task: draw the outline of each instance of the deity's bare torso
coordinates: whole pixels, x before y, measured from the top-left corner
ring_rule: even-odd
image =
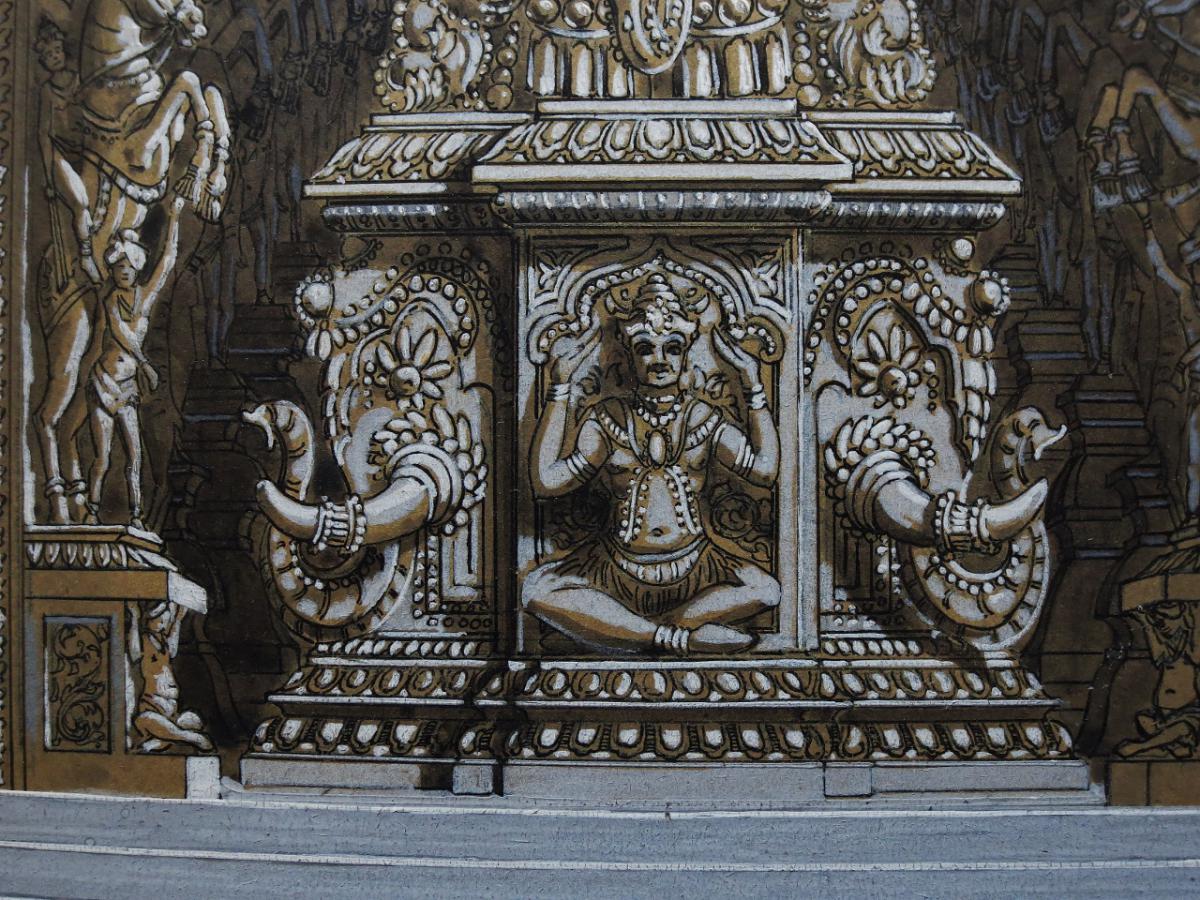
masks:
[[[607,400],[589,409],[577,443],[581,450],[597,439],[604,448],[603,462],[597,466],[597,478],[615,502],[611,514],[608,534],[625,550],[643,555],[681,550],[706,533],[707,514],[703,500],[713,457],[722,438],[731,445],[744,444],[746,439],[719,409],[683,394],[665,413],[657,416],[637,401]],[[594,456],[584,451],[590,462]]]

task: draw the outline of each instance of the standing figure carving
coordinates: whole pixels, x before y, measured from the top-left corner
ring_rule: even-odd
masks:
[[[75,121],[75,99],[79,86],[78,74],[68,63],[66,38],[60,28],[47,19],[37,28],[36,47],[41,65],[48,76],[40,88],[38,105],[39,147],[44,173],[51,244],[39,268],[38,289],[41,324],[49,360],[63,360],[63,365],[50,365],[44,398],[35,413],[36,431],[46,469],[45,493],[49,501],[51,520],[61,523],[82,518],[86,485],[73,438],[87,414],[79,392],[81,371],[86,376],[95,310],[95,285],[100,279],[91,251],[92,219],[88,191],[81,174],[80,149]],[[61,434],[69,434],[66,456],[61,466],[59,441]],[[63,423],[72,405],[74,414],[70,425]]]
[[[626,309],[612,309],[615,332],[634,376],[633,390],[578,410],[571,403],[572,379],[599,346],[603,332],[599,326],[559,337],[552,350],[551,385],[533,440],[530,470],[534,493],[543,500],[568,495],[597,480],[613,502],[607,529],[561,557],[538,566],[524,581],[521,602],[527,611],[569,637],[601,650],[624,653],[724,654],[746,650],[755,639],[738,625],[779,604],[780,586],[772,575],[713,539],[707,511],[709,470],[716,465],[753,484],[767,487],[776,480],[779,462],[779,438],[761,379],[758,360],[715,327],[709,333],[718,357],[735,372],[745,396],[746,424],[690,393],[682,382],[700,326],[663,275],[654,272],[645,280]],[[580,421],[572,443],[568,435],[571,420]]]
[[[130,506],[130,525],[144,529],[141,477],[143,456],[139,411],[142,391],[156,390],[158,376],[144,353],[144,344],[156,304],[173,269],[177,253],[180,214],[184,201],[177,196],[170,207],[165,245],[155,268],[144,281],[139,281],[146,263],[146,249],[138,241],[137,233],[129,230],[113,238],[104,260],[110,272],[111,286],[101,302],[101,322],[96,339],[99,350],[88,384],[94,457],[89,481],[88,524],[98,524],[103,491],[110,464],[115,428],[119,428],[126,455],[127,494]]]
[[[164,79],[164,67],[175,46],[190,47],[207,34],[202,11],[192,0],[92,0],[82,16],[78,76],[66,72],[63,36],[47,24],[38,32],[44,68],[51,74],[42,95],[43,160],[50,199],[51,246],[44,261],[39,285],[48,364],[43,398],[34,418],[44,464],[50,521],[60,524],[96,519],[96,472],[104,467],[97,458],[90,487],[82,476],[79,437],[96,393],[84,385],[101,350],[94,299],[110,277],[121,292],[134,288],[126,273],[116,277],[109,269],[113,262],[136,269],[148,264],[139,237],[152,211],[160,209],[176,219],[184,203],[190,204],[202,220],[212,222],[220,216],[227,188],[225,172],[230,133],[221,92],[187,70]],[[147,310],[152,308],[174,267],[177,225],[174,238],[167,241],[151,282],[136,290]],[[193,149],[185,168],[176,154],[189,120],[193,123]],[[168,180],[177,174],[172,201],[166,201]]]

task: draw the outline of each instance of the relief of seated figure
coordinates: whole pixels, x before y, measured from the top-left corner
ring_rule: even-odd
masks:
[[[549,395],[534,436],[530,469],[534,492],[541,499],[566,496],[597,480],[611,499],[609,521],[602,533],[529,573],[522,586],[523,609],[581,644],[616,653],[728,654],[748,649],[755,639],[738,625],[779,604],[780,586],[773,576],[712,538],[707,495],[711,467],[721,466],[753,485],[770,486],[778,476],[779,440],[755,359],[714,327],[710,336],[716,353],[736,372],[746,397],[746,428],[729,413],[693,396],[682,384],[691,348],[701,330],[661,274],[648,277],[628,310],[615,325],[636,384],[631,396],[609,397],[577,414],[571,403],[571,379],[601,343],[600,327],[562,337],[554,344]],[[568,442],[568,423],[578,420],[574,443]]]

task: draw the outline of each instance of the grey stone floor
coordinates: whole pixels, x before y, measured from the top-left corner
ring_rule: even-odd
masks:
[[[1002,808],[811,807],[806,809],[673,811],[669,809],[547,808],[488,799],[425,798],[412,800],[287,798],[242,794],[215,801],[163,801],[4,792],[0,797],[0,892],[6,896],[164,898],[187,897],[664,897],[980,897],[1190,897],[1200,895],[1200,809],[1036,808],[1010,804]]]

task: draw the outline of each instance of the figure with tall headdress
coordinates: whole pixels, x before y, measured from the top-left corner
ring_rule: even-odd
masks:
[[[549,393],[533,439],[530,473],[535,494],[543,499],[565,496],[597,481],[611,500],[610,516],[603,533],[529,573],[522,586],[523,609],[582,644],[620,653],[723,654],[746,650],[755,639],[738,625],[779,604],[780,586],[772,575],[712,538],[707,496],[711,470],[718,466],[754,485],[770,486],[778,475],[779,438],[760,377],[759,361],[713,327],[710,338],[719,357],[735,371],[745,395],[746,425],[688,391],[682,382],[700,326],[663,275],[653,272],[642,283],[628,307],[612,318],[635,383],[631,395],[610,397],[583,410],[573,443],[568,441],[568,424],[576,419],[571,401],[573,377],[599,346],[602,330],[597,327],[562,337],[554,344]]]

